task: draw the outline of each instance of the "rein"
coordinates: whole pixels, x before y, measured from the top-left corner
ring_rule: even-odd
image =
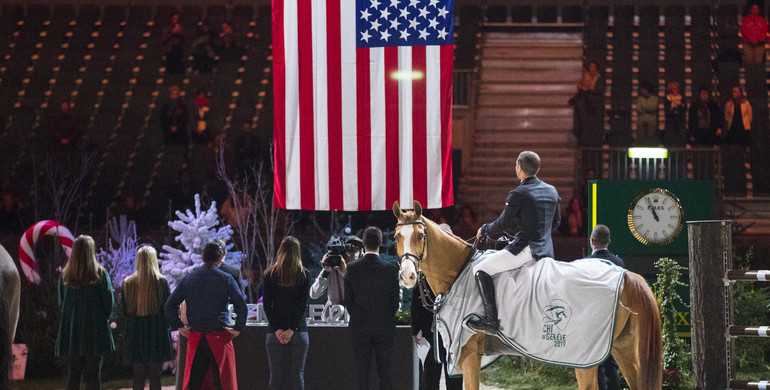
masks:
[[[418,275],[417,287],[420,295],[420,299],[424,308],[435,315],[440,310],[443,298],[447,294],[443,293],[436,294],[435,298],[431,298],[431,291],[421,267],[424,256],[426,252],[428,239],[427,226],[423,220],[407,222],[398,222],[396,226],[415,225],[422,225],[425,230],[422,251],[419,256],[412,253],[405,253],[399,257],[399,266],[403,260],[408,258],[412,260],[416,267],[416,271]],[[475,241],[473,247],[468,257],[465,261],[463,267],[459,270],[458,275],[463,272],[470,262],[469,260],[473,257],[476,252],[476,243]]]

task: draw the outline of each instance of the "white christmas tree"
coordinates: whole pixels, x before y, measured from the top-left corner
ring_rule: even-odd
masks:
[[[172,291],[180,280],[195,268],[203,264],[201,253],[206,244],[216,239],[220,239],[226,242],[230,240],[233,233],[232,228],[228,225],[215,229],[219,222],[216,206],[216,202],[212,202],[208,210],[202,212],[201,207],[200,194],[195,194],[195,213],[188,209],[185,213],[176,210],[177,220],[168,222],[168,226],[180,233],[174,238],[184,246],[184,251],[167,245],[163,245],[164,252],[160,253],[161,272],[165,275],[169,282]],[[241,252],[230,252],[232,244],[227,245],[228,255],[225,260],[226,264],[234,266],[240,269],[241,257]]]
[[[100,248],[100,251],[96,254],[97,260],[106,270],[110,276],[113,285],[116,290],[121,286],[124,279],[129,275],[134,272],[134,267],[137,250],[141,246],[137,241],[135,225],[134,221],[127,220],[126,216],[120,216],[120,219],[114,218],[108,221],[108,228],[110,235],[119,245],[115,248],[111,240],[108,244],[108,249]]]

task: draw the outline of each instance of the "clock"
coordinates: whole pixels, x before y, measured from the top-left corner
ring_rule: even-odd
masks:
[[[683,212],[680,200],[671,192],[662,188],[653,188],[644,191],[637,196],[631,203],[628,210],[628,225],[634,237],[644,245],[665,245],[671,243],[681,231],[683,224]]]

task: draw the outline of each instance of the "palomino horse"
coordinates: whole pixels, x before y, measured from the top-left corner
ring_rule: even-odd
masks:
[[[621,288],[611,351],[631,389],[651,390],[662,388],[662,351],[660,315],[654,295],[644,279],[638,274],[627,272]],[[448,292],[475,250],[470,244],[440,228],[437,224],[423,216],[420,204],[415,200],[413,210],[402,210],[396,201],[392,209],[398,221],[394,237],[400,262],[400,277],[403,285],[408,288],[414,287],[423,275],[429,286],[436,294]],[[477,332],[462,348],[457,363],[462,371],[466,390],[479,390],[481,358],[485,351],[487,335]],[[596,366],[584,369],[575,369],[579,390],[591,390],[598,389]]]

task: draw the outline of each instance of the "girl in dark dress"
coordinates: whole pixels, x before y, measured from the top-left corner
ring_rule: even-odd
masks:
[[[305,313],[309,292],[309,271],[302,266],[300,244],[296,238],[288,235],[282,242],[278,250],[275,262],[266,270],[263,285],[263,306],[269,323],[266,338],[266,346],[270,370],[269,389],[274,390],[288,389],[299,390],[304,389],[304,367],[309,343]]]
[[[150,246],[143,246],[138,250],[135,265],[135,272],[125,279],[122,286],[122,304],[126,320],[126,346],[124,358],[124,362],[133,366],[133,390],[144,390],[145,380],[149,378],[150,390],[161,390],[161,374],[163,362],[173,360],[173,353],[168,323],[163,312],[163,306],[170,293],[169,285],[165,277],[160,273],[158,265],[157,254],[154,248]]]
[[[94,240],[91,236],[81,235],[74,242],[70,256],[58,281],[58,304],[61,311],[61,315],[55,349],[55,355],[68,358],[67,390],[79,390],[81,381],[85,382],[86,390],[100,389],[102,363],[104,354],[115,350],[109,320],[112,315],[114,302],[109,274],[96,261]]]

